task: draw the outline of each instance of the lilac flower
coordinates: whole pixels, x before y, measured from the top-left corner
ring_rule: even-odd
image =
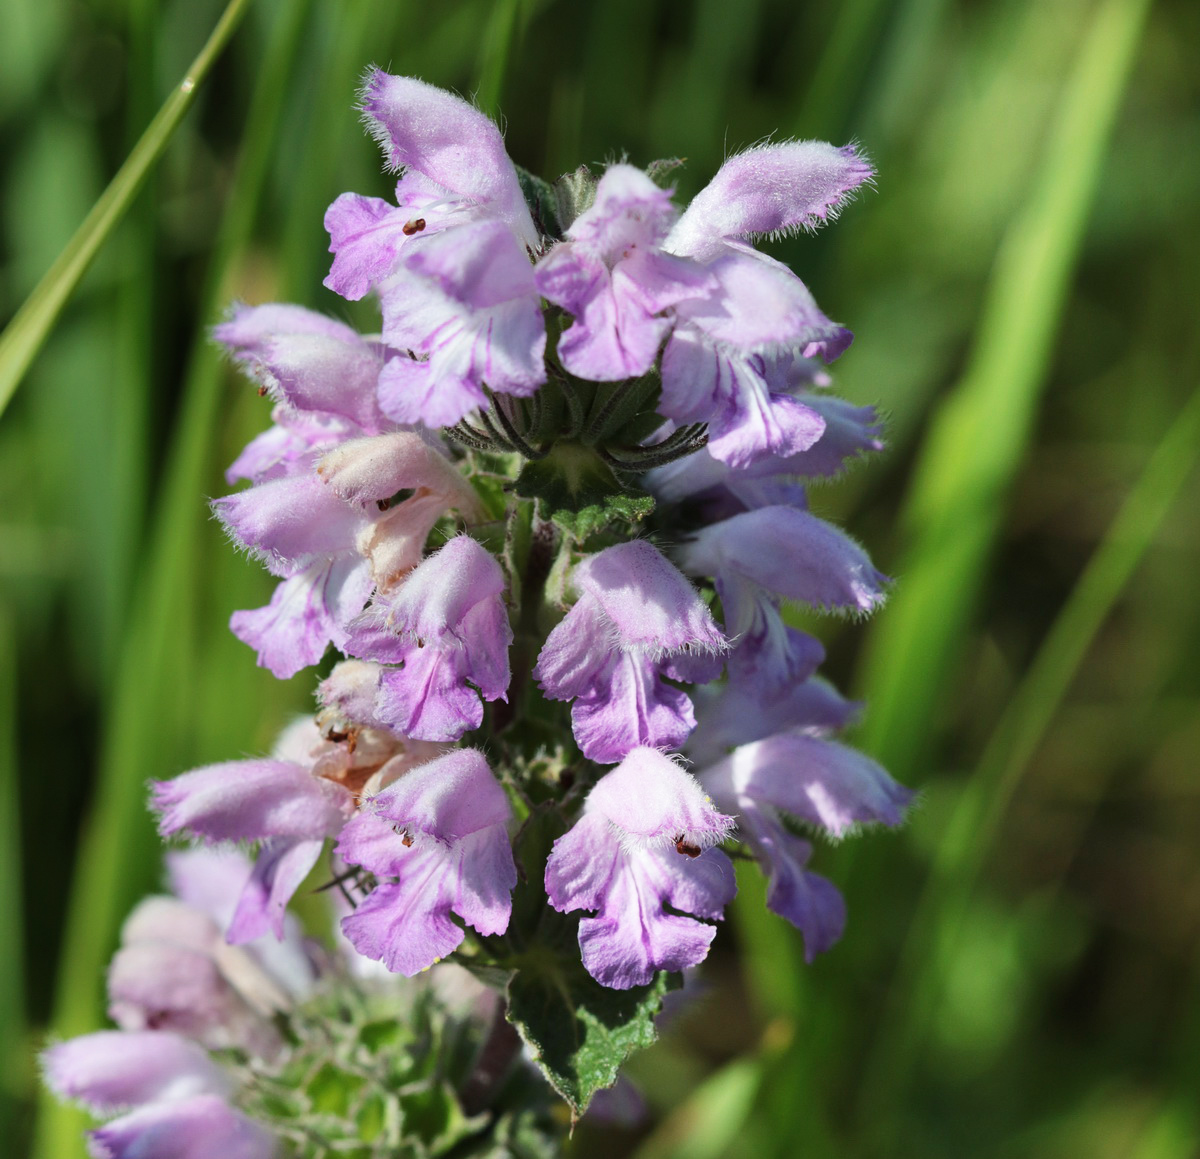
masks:
[[[845,334],[821,315],[806,288],[788,269],[760,255],[731,254],[720,257],[707,268],[719,285],[717,294],[678,303],[676,324],[661,360],[662,394],[658,410],[679,424],[706,421],[711,431],[708,447],[714,457],[735,466],[744,466],[763,455],[792,455],[808,449],[823,435],[824,421],[818,413],[787,394],[770,389],[770,361],[792,341],[807,352],[819,340],[840,352],[849,341]]]
[[[880,765],[856,750],[826,739],[794,732],[781,734],[736,748],[732,754],[698,774],[700,782],[722,807],[737,811],[742,823],[742,834],[759,858],[769,876],[768,907],[803,930],[809,960],[837,940],[844,924],[844,907],[833,885],[805,869],[812,847],[788,831],[780,815],[796,819],[839,838],[864,824],[899,825],[914,794],[893,780]]]
[[[504,575],[497,561],[473,539],[462,535],[450,541],[416,568],[396,594],[376,601],[354,626],[345,645],[350,654],[403,667],[381,670],[375,715],[395,730],[425,741],[451,741],[481,724],[483,711],[480,696],[489,701],[506,698],[510,675],[507,649],[513,638],[503,600]]]
[[[379,379],[380,402],[385,412],[399,423],[422,423],[433,428],[451,425],[486,402],[484,387],[521,397],[531,396],[546,380],[544,357],[546,334],[532,268],[521,244],[503,224],[493,221],[464,226],[429,239],[406,262],[403,271],[380,286],[384,338],[410,355],[389,360]]]
[[[638,540],[613,546],[586,558],[573,572],[573,582],[581,597],[564,619],[550,632],[533,672],[547,698],[572,701],[573,730],[584,756],[601,763],[615,763],[638,745],[679,747],[696,723],[687,694],[664,682],[664,677],[691,682],[709,681],[719,674],[726,643],[702,600],[682,574],[649,542]]]
[[[282,679],[319,660],[330,642],[344,648],[349,622],[362,611],[373,589],[389,590],[419,562],[429,533],[436,521],[452,507],[473,518],[479,506],[468,484],[445,457],[413,432],[393,432],[345,441],[322,456],[309,471],[276,478],[214,502],[212,507],[234,540],[262,559],[273,573],[283,578],[268,607],[235,613],[230,623],[235,635],[257,649],[260,663]],[[393,505],[392,497],[405,490],[411,494]]]
[[[47,1084],[60,1098],[78,1100],[99,1116],[129,1111],[89,1134],[89,1152],[104,1159],[210,1159],[215,1154],[227,1159],[270,1159],[278,1150],[271,1132],[233,1108],[227,1101],[233,1084],[201,1046],[168,1031],[121,1032],[107,1031],[79,1037],[50,1047],[43,1056]]]
[[[803,732],[814,736],[827,736],[848,726],[863,705],[846,699],[816,673],[826,654],[816,638],[792,628],[786,628],[790,679],[781,681],[764,678],[754,667],[760,655],[752,650],[736,649],[730,660],[730,680],[701,690],[697,700],[697,726],[687,742],[687,754],[702,765],[718,760],[731,748],[787,731]]]
[[[713,280],[697,263],[665,253],[660,248],[676,215],[669,191],[659,189],[645,173],[626,164],[610,165],[596,187],[594,204],[567,229],[567,241],[556,245],[537,267],[536,284],[543,295],[575,316],[575,321],[559,340],[557,352],[562,365],[571,373],[590,380],[607,381],[641,376],[649,370],[672,323],[665,312],[683,298],[695,297],[714,288]]]
[[[151,1155],[156,1159],[211,1159],[214,1155],[226,1159],[269,1159],[278,1154],[277,1140],[269,1131],[216,1096],[202,1095],[177,1102],[148,1104],[93,1131],[90,1136],[95,1155],[105,1159],[141,1159]]]
[[[123,1032],[108,1030],[82,1036],[51,1046],[42,1057],[47,1083],[60,1098],[82,1101],[97,1114],[108,1114],[149,1102],[182,1098],[204,1093],[222,1096],[231,1093],[231,1080],[200,1045],[177,1034],[164,1031]]]
[[[297,925],[290,923],[285,930],[286,942],[230,946],[222,935],[222,923],[250,869],[249,863],[240,857],[240,874],[231,875],[221,856],[208,851],[193,851],[171,866],[177,881],[217,876],[230,891],[213,912],[173,897],[156,896],[145,899],[131,912],[122,929],[121,946],[111,962],[108,975],[109,1015],[126,1031],[173,1030],[214,1049],[241,1048],[261,1057],[270,1057],[283,1045],[271,1019],[309,991],[315,978]]]
[[[765,455],[739,468],[718,460],[706,449],[654,470],[646,475],[646,486],[664,502],[703,499],[705,512],[713,520],[766,506],[807,506],[803,487],[794,478],[829,480],[842,473],[850,462],[864,454],[881,450],[880,421],[873,407],[857,407],[833,395],[801,394],[797,398],[820,415],[826,424],[818,441],[807,449],[790,456]]]
[[[715,294],[680,301],[676,307],[676,324],[662,359],[662,413],[679,423],[708,421],[711,433],[709,448],[715,458],[740,467],[763,455],[790,456],[809,449],[820,437],[825,426],[819,413],[778,389],[774,380],[779,361],[820,355],[827,360],[835,359],[849,343],[851,334],[825,317],[802,282],[783,265],[754,251],[745,242],[754,236],[810,228],[829,218],[873,172],[852,146],[841,149],[817,141],[761,146],[727,160],[711,183],[692,202],[662,244],[668,252],[702,261],[719,286]]]
[[[343,832],[338,848],[341,858],[380,877],[398,879],[378,885],[350,916],[343,919],[342,930],[362,955],[383,962],[389,971],[412,976],[449,954],[462,942],[465,933],[449,919],[452,911],[484,935],[500,934],[507,928],[517,873],[505,828],[510,816],[509,804],[480,751],[460,748],[416,769],[372,799]]]
[[[358,434],[376,434],[389,427],[377,404],[376,384],[387,353],[380,341],[364,338],[347,325],[319,313],[291,304],[267,304],[254,307],[236,305],[226,321],[214,329],[214,338],[228,349],[239,366],[280,404],[294,413],[340,421],[346,429]]]
[[[337,198],[324,218],[335,257],[326,286],[345,297],[357,300],[390,274],[407,253],[438,232],[470,222],[492,220],[502,222],[524,246],[536,247],[539,240],[497,125],[462,99],[413,78],[396,77],[374,69],[367,77],[361,97],[366,122],[384,150],[388,166],[405,171],[396,189],[396,208],[380,200],[349,193]]]
[[[355,809],[359,794],[382,787],[421,761],[437,754],[439,748],[343,719],[339,742],[325,738],[311,718],[303,718],[283,733],[272,758],[227,762],[198,769],[152,786],[152,807],[159,812],[162,836],[186,834],[209,843],[255,841],[263,843],[249,880],[245,880],[228,926],[229,942],[240,943],[257,939],[269,930],[282,939],[287,904],[319,858],[327,838],[336,837]]]
[[[695,918],[719,919],[736,890],[731,863],[719,849],[707,848],[726,839],[734,820],[718,812],[693,779],[668,757],[651,748],[636,748],[591,790],[577,825],[555,842],[544,873],[550,904],[562,913],[577,910],[597,911],[580,920],[579,939],[585,969],[602,984],[618,990],[649,983],[657,970],[678,971],[704,960],[716,930]]]
[[[713,577],[724,608],[726,634],[739,640],[730,661],[730,672],[764,690],[776,690],[782,685],[805,679],[805,645],[796,631],[785,626],[779,613],[777,597],[803,602],[817,608],[869,612],[883,600],[886,577],[875,569],[862,549],[845,534],[808,512],[774,505],[736,516],[700,530],[678,553],[685,572]]]
[[[234,943],[258,937],[269,927],[280,938],[287,903],[318,860],[327,837],[335,837],[353,811],[353,797],[343,786],[313,775],[308,767],[293,762],[276,760],[247,760],[229,762],[198,769],[168,781],[153,783],[152,806],[161,814],[160,831],[165,837],[183,832],[210,841],[256,840],[264,843],[228,934]]]

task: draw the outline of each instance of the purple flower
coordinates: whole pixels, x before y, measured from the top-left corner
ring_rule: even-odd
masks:
[[[808,354],[816,341],[833,343],[839,352],[848,342],[848,334],[821,315],[805,286],[784,266],[758,254],[729,253],[706,267],[719,284],[717,293],[678,303],[676,324],[661,360],[662,390],[659,411],[678,423],[708,421],[710,428],[709,450],[714,457],[739,468],[764,455],[791,455],[807,450],[823,435],[824,421],[820,414],[788,394],[771,389],[771,366],[789,347]]]
[[[649,983],[657,970],[678,971],[703,961],[717,930],[695,918],[719,919],[737,891],[729,858],[712,846],[726,839],[734,820],[718,812],[693,778],[659,750],[637,747],[591,790],[577,825],[556,841],[546,866],[545,884],[551,905],[561,912],[580,910],[596,911],[580,920],[579,939],[584,967],[599,983],[618,990]]]
[[[355,656],[403,667],[381,670],[374,715],[397,731],[424,741],[451,741],[483,723],[480,696],[487,700],[505,699],[510,678],[508,647],[513,638],[503,598],[505,584],[502,569],[485,548],[467,536],[459,536],[426,559],[410,575],[396,594],[376,601],[352,628],[345,648]]]
[[[693,683],[711,680],[720,673],[721,655],[728,646],[700,597],[684,576],[649,542],[638,540],[613,546],[586,558],[572,573],[580,599],[549,635],[533,672],[547,698],[572,701],[573,732],[585,756],[600,763],[615,763],[638,745],[678,748],[695,725],[691,702],[684,692],[664,682],[664,677]]]
[[[380,286],[384,338],[393,346],[409,354],[389,360],[379,379],[380,402],[386,414],[397,422],[438,427],[451,425],[487,401],[483,388],[528,398],[545,382],[545,327],[532,268],[523,247],[505,225],[492,221],[464,226],[429,239],[407,260],[402,271]]]
[[[389,427],[377,404],[376,385],[385,360],[385,349],[379,341],[364,338],[347,325],[303,307],[287,304],[267,304],[254,307],[235,305],[227,321],[215,328],[213,337],[230,351],[236,363],[278,403],[297,413],[355,424],[356,433],[375,434]]]
[[[405,170],[396,190],[396,208],[381,200],[347,193],[335,201],[324,218],[335,257],[326,286],[345,297],[357,300],[390,274],[409,251],[419,249],[426,238],[453,227],[483,219],[501,221],[523,245],[535,248],[539,240],[498,127],[491,120],[460,98],[418,80],[372,70],[362,90],[362,106],[368,126],[384,150],[389,168]]]
[[[89,1138],[93,1154],[101,1159],[212,1159],[272,1159],[278,1152],[276,1137],[263,1126],[230,1106],[224,1099],[211,1095],[201,1095],[185,1100],[148,1104],[91,1132]]]
[[[160,814],[160,831],[165,837],[183,832],[212,842],[250,840],[264,842],[229,932],[230,941],[239,942],[258,937],[269,928],[282,938],[285,907],[320,855],[326,838],[336,836],[354,809],[353,797],[342,785],[312,775],[309,768],[293,762],[274,760],[245,760],[205,767],[153,785],[152,805]]]
[[[49,1048],[42,1057],[47,1083],[60,1098],[78,1100],[99,1116],[133,1110],[88,1134],[90,1154],[109,1159],[136,1159],[142,1155],[165,1159],[207,1159],[218,1154],[227,1159],[267,1159],[276,1153],[275,1139],[265,1128],[232,1108],[226,1100],[233,1088],[228,1075],[195,1043],[167,1031],[122,1032],[104,1031],[72,1039]]]
[[[444,455],[414,432],[398,431],[344,441],[314,462],[315,469],[276,478],[214,502],[214,510],[233,539],[263,560],[273,573],[284,578],[266,608],[236,612],[230,622],[235,635],[258,650],[259,663],[283,679],[320,660],[329,643],[345,647],[348,624],[360,613],[374,589],[389,590],[420,561],[428,534],[438,519],[452,506],[469,518],[479,513],[473,490]],[[393,505],[392,497],[406,490],[409,495]]]
[[[199,1094],[228,1095],[233,1087],[227,1075],[200,1045],[177,1034],[164,1031],[102,1031],[58,1043],[42,1054],[47,1083],[59,1098],[80,1101],[96,1114],[109,1114],[149,1102],[179,1099]]]
[[[649,370],[673,321],[664,313],[683,298],[695,297],[714,288],[713,279],[695,262],[665,253],[660,247],[676,215],[669,191],[659,189],[645,173],[626,164],[610,165],[596,188],[594,204],[567,229],[566,241],[555,246],[537,266],[536,283],[543,295],[575,316],[575,321],[559,340],[557,353],[564,367],[573,374],[590,380],[607,381],[641,376]]]
[[[509,804],[480,751],[459,749],[417,768],[369,801],[365,809],[344,829],[337,851],[346,862],[360,866],[379,877],[397,879],[378,885],[351,915],[342,920],[342,930],[362,955],[383,962],[389,971],[413,976],[443,958],[461,943],[465,933],[449,918],[452,911],[483,935],[501,934],[507,927],[511,911],[511,892],[518,880],[506,829],[510,814]]]
[[[311,718],[302,718],[282,734],[272,758],[227,762],[195,770],[168,781],[153,783],[151,805],[159,813],[162,836],[185,834],[209,843],[256,841],[263,843],[248,881],[244,873],[228,917],[228,941],[239,944],[260,937],[269,930],[283,939],[286,905],[320,857],[326,838],[336,837],[355,809],[359,795],[381,788],[416,764],[438,754],[440,748],[340,717],[337,740],[325,738]]]
[[[715,459],[741,467],[764,455],[791,456],[809,449],[823,433],[822,415],[778,388],[778,364],[819,355],[830,361],[847,347],[852,335],[821,313],[807,288],[787,267],[749,248],[749,238],[813,227],[832,216],[857,186],[872,176],[870,167],[850,146],[842,149],[814,141],[762,146],[729,159],[707,187],[693,201],[662,243],[666,251],[702,262],[718,284],[715,294],[680,301],[675,307],[676,323],[662,360],[662,413],[678,423],[708,421],[711,433],[709,448]]]
[[[122,929],[121,944],[108,971],[109,1015],[124,1031],[173,1030],[214,1049],[238,1048],[268,1058],[283,1045],[271,1021],[276,1013],[287,1009],[312,986],[312,974],[301,955],[297,928],[287,930],[293,946],[287,954],[261,956],[257,946],[230,946],[213,916],[173,897],[157,896],[144,899],[128,917]]]
[[[707,448],[648,473],[645,483],[655,495],[668,503],[700,498],[705,500],[705,511],[718,519],[764,506],[785,505],[806,506],[803,488],[794,478],[831,479],[843,472],[849,463],[866,453],[881,451],[880,421],[873,407],[857,407],[838,397],[803,393],[798,399],[821,416],[826,425],[818,441],[807,449],[790,456],[765,455],[739,468],[714,458]]]
[[[792,732],[737,747],[730,755],[699,774],[700,782],[722,807],[736,811],[741,821],[741,832],[769,875],[768,907],[795,924],[804,933],[807,959],[828,948],[840,936],[845,920],[844,905],[836,889],[827,880],[806,870],[812,846],[788,831],[781,816],[793,818],[839,838],[866,824],[899,825],[914,795],[892,779],[880,765],[852,748],[819,737]]]
[[[730,661],[730,671],[768,691],[807,678],[805,646],[800,634],[784,625],[779,612],[777,596],[823,609],[868,612],[882,602],[887,578],[874,568],[862,548],[838,529],[808,512],[775,505],[742,514],[702,529],[677,554],[686,573],[713,576],[724,609],[726,634],[738,642]]]
[[[686,744],[689,757],[703,764],[720,759],[731,748],[789,730],[822,737],[846,727],[861,708],[861,704],[846,700],[828,683],[815,674],[825,657],[825,650],[813,636],[788,627],[787,680],[774,680],[754,669],[762,654],[744,648],[736,650],[730,660],[730,678],[724,684],[703,689],[697,704],[697,727]]]

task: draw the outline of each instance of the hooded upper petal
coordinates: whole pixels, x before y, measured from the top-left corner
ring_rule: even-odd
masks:
[[[152,805],[160,814],[160,832],[165,836],[183,832],[213,840],[259,840],[271,837],[315,839],[336,834],[354,806],[350,795],[341,785],[312,775],[308,768],[282,760],[245,760],[208,766],[153,785]]]
[[[54,1044],[42,1054],[42,1061],[48,1086],[61,1098],[77,1100],[101,1115],[153,1101],[181,1098],[203,1093],[227,1095],[232,1085],[226,1073],[212,1061],[207,1051],[195,1042],[169,1031],[101,1031]]]
[[[729,158],[706,188],[694,198],[669,235],[665,247],[674,252],[708,259],[728,241],[815,227],[832,218],[849,199],[854,190],[874,176],[872,167],[853,145],[837,147],[825,142],[811,140],[758,146]]]
[[[367,77],[361,94],[364,118],[384,150],[390,167],[415,171],[450,193],[485,207],[508,226],[523,243],[535,247],[539,240],[498,127],[484,114],[454,94],[413,78],[396,76],[374,69]]]
[[[316,312],[291,304],[267,304],[254,307],[236,305],[227,321],[215,328],[214,337],[231,352],[236,362],[278,400],[297,410],[337,415],[354,422],[366,432],[378,431],[385,422],[376,401],[376,385],[384,360],[381,345],[363,338],[349,326]]]
[[[915,794],[895,781],[878,763],[851,747],[833,741],[798,733],[784,733],[739,747],[703,774],[703,783],[724,800],[734,793],[758,799],[792,816],[818,826],[838,838],[858,825],[876,823],[898,826]]]
[[[726,605],[727,629],[732,635],[748,629],[752,618],[755,593],[740,593],[736,587],[747,582],[776,595],[822,608],[845,608],[868,612],[883,601],[887,577],[874,568],[863,549],[837,528],[806,511],[776,505],[738,515],[700,530],[679,552],[685,572],[717,577],[724,598],[739,601],[737,611]]]

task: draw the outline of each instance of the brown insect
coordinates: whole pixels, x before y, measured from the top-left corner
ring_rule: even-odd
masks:
[[[411,236],[425,229],[426,225],[425,219],[418,217],[408,222],[402,227],[402,231],[405,236]]]
[[[679,834],[675,839],[675,847],[678,853],[693,859],[697,857],[701,854],[702,850],[698,845],[685,841],[685,834]]]
[[[406,848],[410,848],[413,844],[414,839],[407,828],[401,828],[393,825],[393,829],[401,839],[402,845]]]

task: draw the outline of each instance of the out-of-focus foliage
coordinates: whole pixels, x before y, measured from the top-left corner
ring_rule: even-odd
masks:
[[[512,158],[548,178],[581,162],[682,156],[681,197],[700,189],[726,153],[770,134],[861,140],[881,177],[834,229],[775,246],[859,340],[835,368],[840,393],[889,411],[890,452],[812,499],[847,523],[900,582],[893,606],[867,627],[806,625],[827,635],[833,676],[878,701],[861,735],[924,800],[899,837],[822,851],[822,869],[846,887],[851,917],[845,941],[809,968],[792,929],[766,914],[752,873],[692,1004],[630,1068],[652,1111],[636,1130],[583,1121],[571,1146],[575,1155],[925,1157],[1188,1159],[1199,1151],[1200,949],[1200,628],[1196,389],[1200,386],[1200,8],[1191,0],[736,0],[256,0],[124,222],[109,239],[0,422],[0,933],[0,1135],[49,1159],[82,1154],[74,1114],[37,1103],[32,1050],[48,1033],[73,1034],[102,1024],[102,971],[124,911],[156,882],[157,842],[142,804],[146,779],[266,747],[310,682],[276,683],[224,629],[230,610],[265,601],[269,579],[230,552],[204,507],[237,447],[266,422],[265,405],[219,364],[206,333],[229,300],[295,300],[371,326],[371,314],[325,292],[324,206],[346,188],[386,195],[389,184],[353,113],[357,77],[369,61],[472,95],[504,118]],[[6,0],[0,48],[0,315],[10,317],[54,260],[204,42],[222,11],[216,0]]]

